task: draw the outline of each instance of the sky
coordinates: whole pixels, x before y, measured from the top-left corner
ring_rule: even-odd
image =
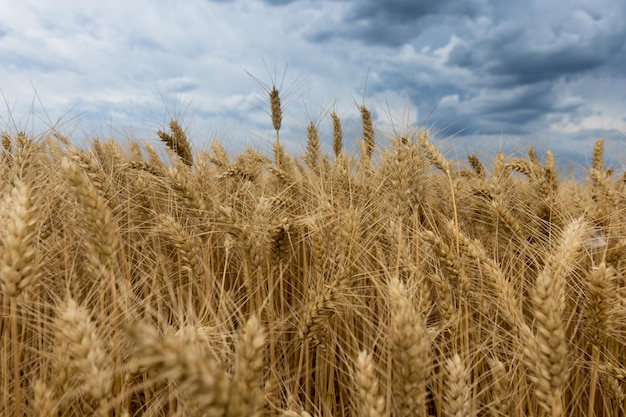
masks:
[[[484,0],[248,0],[116,0],[100,1],[68,0],[0,0],[0,129],[40,134],[52,126],[76,140],[94,137],[157,141],[156,130],[165,128],[171,117],[179,117],[197,151],[204,150],[216,139],[235,154],[247,146],[266,152],[274,139],[266,90],[276,84],[286,107],[281,139],[291,153],[302,154],[306,146],[306,127],[311,121],[319,128],[324,148],[330,154],[332,129],[329,112],[336,111],[344,123],[347,147],[358,150],[359,106],[363,103],[372,111],[380,147],[388,146],[389,138],[425,127],[448,154],[460,157],[471,151],[489,157],[499,150],[523,154],[530,145],[542,153],[551,148],[558,160],[587,165],[595,140],[604,136],[608,161],[618,165],[626,163],[626,5],[623,0],[530,0],[523,2]]]

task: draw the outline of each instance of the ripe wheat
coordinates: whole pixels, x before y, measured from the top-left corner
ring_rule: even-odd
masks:
[[[218,141],[193,156],[191,142],[177,121],[170,122],[170,133],[159,132],[156,145],[93,140],[86,151],[76,149],[69,138],[54,132],[40,140],[9,132],[2,134],[0,175],[0,416],[140,416],[204,415],[209,416],[431,416],[624,415],[626,380],[626,193],[623,170],[604,159],[604,140],[597,141],[585,181],[563,178],[551,151],[541,157],[531,148],[526,159],[498,153],[492,161],[472,155],[464,162],[447,158],[427,131],[407,129],[386,142],[376,142],[372,111],[359,106],[361,155],[353,155],[345,148],[341,121],[335,113],[308,128],[304,158],[290,156],[280,139],[284,108],[277,87],[266,90],[271,111],[267,126],[275,130],[274,159],[250,149],[229,155]],[[327,140],[334,155],[323,154]]]

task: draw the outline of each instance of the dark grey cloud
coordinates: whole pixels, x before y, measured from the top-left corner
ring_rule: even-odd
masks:
[[[531,135],[539,130],[544,130],[551,119],[567,116],[573,121],[579,121],[591,113],[581,101],[569,100],[559,92],[557,86],[547,82],[528,85],[522,85],[510,90],[490,89],[463,89],[452,84],[436,85],[418,84],[410,88],[410,97],[420,116],[416,123],[424,125],[435,125],[439,128],[445,128],[448,134],[466,137],[474,135],[497,135],[505,133],[509,135]],[[384,91],[381,86],[386,83],[393,88],[394,84],[393,75],[389,74],[382,78],[377,89]]]
[[[461,15],[471,17],[476,16],[482,8],[481,1],[474,1],[460,2],[452,0],[443,0],[439,1],[433,0],[420,1],[410,0],[390,0],[382,2],[375,0],[365,0],[363,1],[354,1],[353,5],[346,17],[346,22],[364,20],[375,20],[380,19],[392,24],[396,24],[411,23],[428,16],[439,15]]]
[[[380,19],[390,23],[404,23],[413,22],[426,16],[439,13],[446,5],[446,1],[422,1],[400,0],[393,0],[385,2],[367,1],[355,2],[349,13],[345,17],[345,21],[371,21]]]
[[[584,92],[577,93],[573,86],[596,79],[614,79],[617,87],[626,89],[626,41],[626,4],[616,0],[583,1],[558,6],[555,2],[534,0],[521,4],[487,1],[458,2],[397,0],[382,2],[374,0],[345,0],[346,7],[338,22],[309,32],[308,39],[313,42],[330,45],[338,40],[355,42],[370,51],[375,47],[389,54],[374,55],[366,65],[378,70],[379,77],[367,87],[376,94],[406,92],[422,118],[428,115],[441,126],[448,126],[462,136],[498,135],[529,136],[554,126],[587,125],[602,116],[602,112],[584,100]],[[393,57],[393,51],[403,50],[408,45],[412,47],[412,57],[406,63],[399,58],[393,62],[374,62],[380,56]],[[620,133],[612,129],[609,134],[617,138]]]
[[[512,85],[525,84],[575,77],[589,72],[601,70],[613,73],[624,65],[626,30],[619,28],[613,32],[593,34],[590,38],[579,42],[573,40],[555,41],[551,44],[537,44],[531,35],[533,27],[509,28],[497,32],[493,36],[469,40],[462,44],[458,45],[451,51],[447,65],[469,69],[475,73],[480,74],[486,82],[507,87]],[[563,33],[564,38],[568,35]]]
[[[264,0],[264,2],[272,6],[280,6],[285,5],[299,1],[297,0]]]
[[[390,91],[403,91],[411,100],[412,104],[416,107],[421,119],[417,122],[425,122],[425,117],[433,117],[445,124],[454,124],[461,136],[477,134],[497,134],[505,130],[510,134],[528,134],[548,118],[566,114],[575,120],[586,115],[584,104],[581,100],[572,100],[559,91],[559,85],[550,81],[540,81],[530,84],[521,84],[505,88],[487,83],[473,83],[471,79],[457,78],[450,74],[443,74],[437,78],[436,70],[432,69],[422,79],[435,80],[431,82],[420,81],[420,76],[412,77],[410,66],[401,66],[394,71],[392,64],[387,70],[381,73],[379,77],[368,86],[373,93],[382,95]]]
[[[460,2],[452,0],[431,1],[399,0],[380,1],[375,0],[346,1],[349,5],[346,13],[342,17],[342,24],[320,29],[309,34],[308,38],[314,42],[326,42],[333,39],[349,39],[356,40],[368,45],[382,45],[392,47],[399,46],[415,40],[426,29],[447,22],[452,22],[458,19],[472,19],[480,15],[484,7],[484,1],[476,0]]]
[[[516,91],[512,91],[511,94],[506,94],[498,96],[494,94],[486,97],[475,109],[476,114],[482,114],[489,120],[519,124],[526,123],[540,118],[550,113],[558,112],[571,113],[576,111],[582,105],[571,103],[561,103],[555,90],[555,86],[548,82],[542,82],[531,85],[518,87]]]

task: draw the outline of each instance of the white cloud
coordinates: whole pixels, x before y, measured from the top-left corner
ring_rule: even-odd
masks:
[[[405,112],[419,120],[438,102],[434,117],[453,122],[463,118],[466,128],[472,124],[496,130],[514,126],[521,131],[526,117],[527,131],[574,135],[593,128],[624,132],[624,77],[619,72],[619,55],[626,53],[614,42],[625,8],[612,0],[577,1],[566,7],[556,6],[556,0],[531,4],[534,15],[524,15],[525,9],[511,4],[490,5],[475,1],[470,18],[444,7],[440,16],[428,16],[413,25],[409,16],[387,12],[384,17],[402,19],[401,42],[388,38],[374,42],[377,30],[389,38],[394,32],[379,22],[360,22],[352,28],[347,18],[356,1],[296,1],[275,8],[260,0],[217,2],[193,0],[178,3],[164,0],[102,1],[57,0],[53,2],[0,0],[0,88],[17,123],[28,119],[35,94],[35,119],[47,119],[38,99],[53,122],[62,115],[77,116],[87,126],[118,122],[139,129],[157,129],[171,114],[189,114],[198,130],[226,123],[235,143],[273,137],[265,94],[247,74],[246,70],[268,85],[281,80],[285,64],[289,66],[282,96],[287,104],[284,127],[300,134],[310,119],[317,122],[332,108],[347,119],[358,115],[357,105],[363,101],[379,113],[379,127],[392,128],[385,111],[388,103],[397,116]],[[506,85],[508,75],[521,76],[527,72],[515,73],[515,57],[549,52],[565,62],[580,48],[588,48],[572,63],[598,64],[591,74],[579,79],[557,66],[545,70],[557,81],[546,85],[534,79],[522,81],[543,86],[544,98],[541,88],[516,84]],[[601,61],[612,54],[618,57],[604,67]],[[504,75],[493,74],[493,65],[500,65]],[[370,2],[372,7],[392,7],[383,2]],[[291,140],[293,146],[305,139],[299,135]],[[0,112],[0,121],[9,119]]]

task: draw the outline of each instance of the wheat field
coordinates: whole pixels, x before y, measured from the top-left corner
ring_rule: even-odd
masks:
[[[307,417],[340,416],[379,417],[440,416],[624,416],[626,377],[626,175],[604,165],[603,140],[597,140],[586,179],[568,179],[558,174],[554,154],[538,155],[531,147],[526,158],[498,154],[489,162],[471,154],[467,162],[447,159],[426,131],[411,131],[378,144],[369,109],[361,105],[362,141],[360,156],[344,152],[341,119],[333,112],[324,122],[333,128],[332,155],[322,154],[317,124],[309,125],[304,157],[288,155],[280,141],[282,109],[276,88],[269,95],[275,138],[272,156],[249,150],[230,156],[218,142],[196,154],[178,120],[157,134],[168,154],[147,143],[92,140],[87,149],[78,149],[69,138],[53,132],[34,139],[22,134],[3,133],[0,169],[0,298],[0,412],[2,416],[150,416]]]

